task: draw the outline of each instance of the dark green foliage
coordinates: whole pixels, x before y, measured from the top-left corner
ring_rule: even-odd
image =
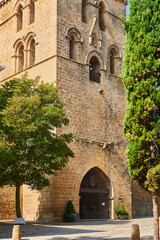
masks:
[[[73,153],[68,146],[72,139],[72,134],[56,134],[56,129],[68,124],[69,120],[65,116],[65,112],[63,104],[61,103],[57,94],[57,89],[52,84],[41,82],[39,78],[33,79],[28,78],[27,74],[24,74],[21,79],[15,79],[4,84],[0,90],[0,169],[0,188],[6,185],[15,186],[21,186],[22,184],[26,184],[30,185],[32,189],[36,189],[40,190],[44,187],[49,185],[49,181],[48,176],[56,173],[56,171],[62,169],[67,163],[69,157],[73,157]]]
[[[158,193],[160,189],[160,33],[160,0],[129,0],[130,12],[128,19],[123,21],[126,33],[124,60],[122,77],[127,91],[127,112],[125,118],[125,122],[124,133],[128,141],[127,154],[129,165],[129,171],[133,180],[137,180],[143,188],[150,192]]]
[[[72,213],[75,213],[75,210],[73,204],[71,200],[69,200],[67,204],[66,210],[66,214],[68,214],[68,215]]]
[[[124,220],[124,219],[128,219],[128,215],[129,215],[125,208],[124,204],[121,204],[119,207],[115,208],[115,211],[119,219]]]
[[[78,220],[78,215],[75,210],[73,204],[71,200],[69,200],[67,204],[66,211],[64,215],[63,214],[64,221],[71,222]]]

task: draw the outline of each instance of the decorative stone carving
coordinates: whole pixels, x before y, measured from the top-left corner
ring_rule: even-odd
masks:
[[[93,22],[90,33],[89,34],[89,44],[94,46],[96,48],[101,48],[102,44],[102,38],[101,33],[99,27],[98,21],[97,20],[97,16],[94,16]]]

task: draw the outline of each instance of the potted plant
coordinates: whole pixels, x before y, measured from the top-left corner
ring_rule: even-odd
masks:
[[[76,212],[73,205],[72,201],[70,201],[72,200],[68,201],[65,214],[63,216],[64,221],[69,222],[74,222],[78,220],[79,218],[79,216]]]
[[[125,208],[124,204],[121,204],[119,207],[115,208],[115,211],[117,215],[120,220],[124,220],[128,219],[129,214],[128,213]]]

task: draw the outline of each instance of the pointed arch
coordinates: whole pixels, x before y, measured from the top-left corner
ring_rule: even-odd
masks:
[[[79,196],[80,194],[80,218],[85,219],[85,218],[92,219],[96,218],[97,219],[107,219],[111,218],[111,206],[110,208],[111,203],[110,198],[112,194],[112,190],[111,181],[101,169],[97,167],[93,167],[86,173],[81,182]]]

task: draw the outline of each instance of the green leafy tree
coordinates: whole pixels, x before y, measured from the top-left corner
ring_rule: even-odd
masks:
[[[124,24],[126,35],[124,60],[122,77],[127,91],[127,110],[125,120],[124,134],[128,140],[127,155],[129,166],[129,171],[133,180],[137,180],[142,188],[149,192],[152,196],[153,202],[154,228],[154,240],[159,240],[159,222],[158,199],[158,194],[160,190],[160,33],[160,0],[129,0],[130,9],[130,13],[127,20],[124,20]]]
[[[45,83],[40,81],[39,77],[32,79],[28,78],[27,74],[25,74],[20,78],[14,79],[4,84],[0,90],[0,188],[6,185],[15,186],[16,188],[16,211],[17,217],[21,217],[20,202],[20,187],[24,184],[30,185],[32,189],[40,190],[49,185],[49,181],[48,176],[56,173],[56,171],[61,169],[68,163],[69,157],[74,157],[73,153],[67,145],[72,141],[72,134],[56,134],[56,129],[68,124],[69,120],[65,116],[64,106],[61,102],[57,94],[57,90],[54,86],[54,84]]]

